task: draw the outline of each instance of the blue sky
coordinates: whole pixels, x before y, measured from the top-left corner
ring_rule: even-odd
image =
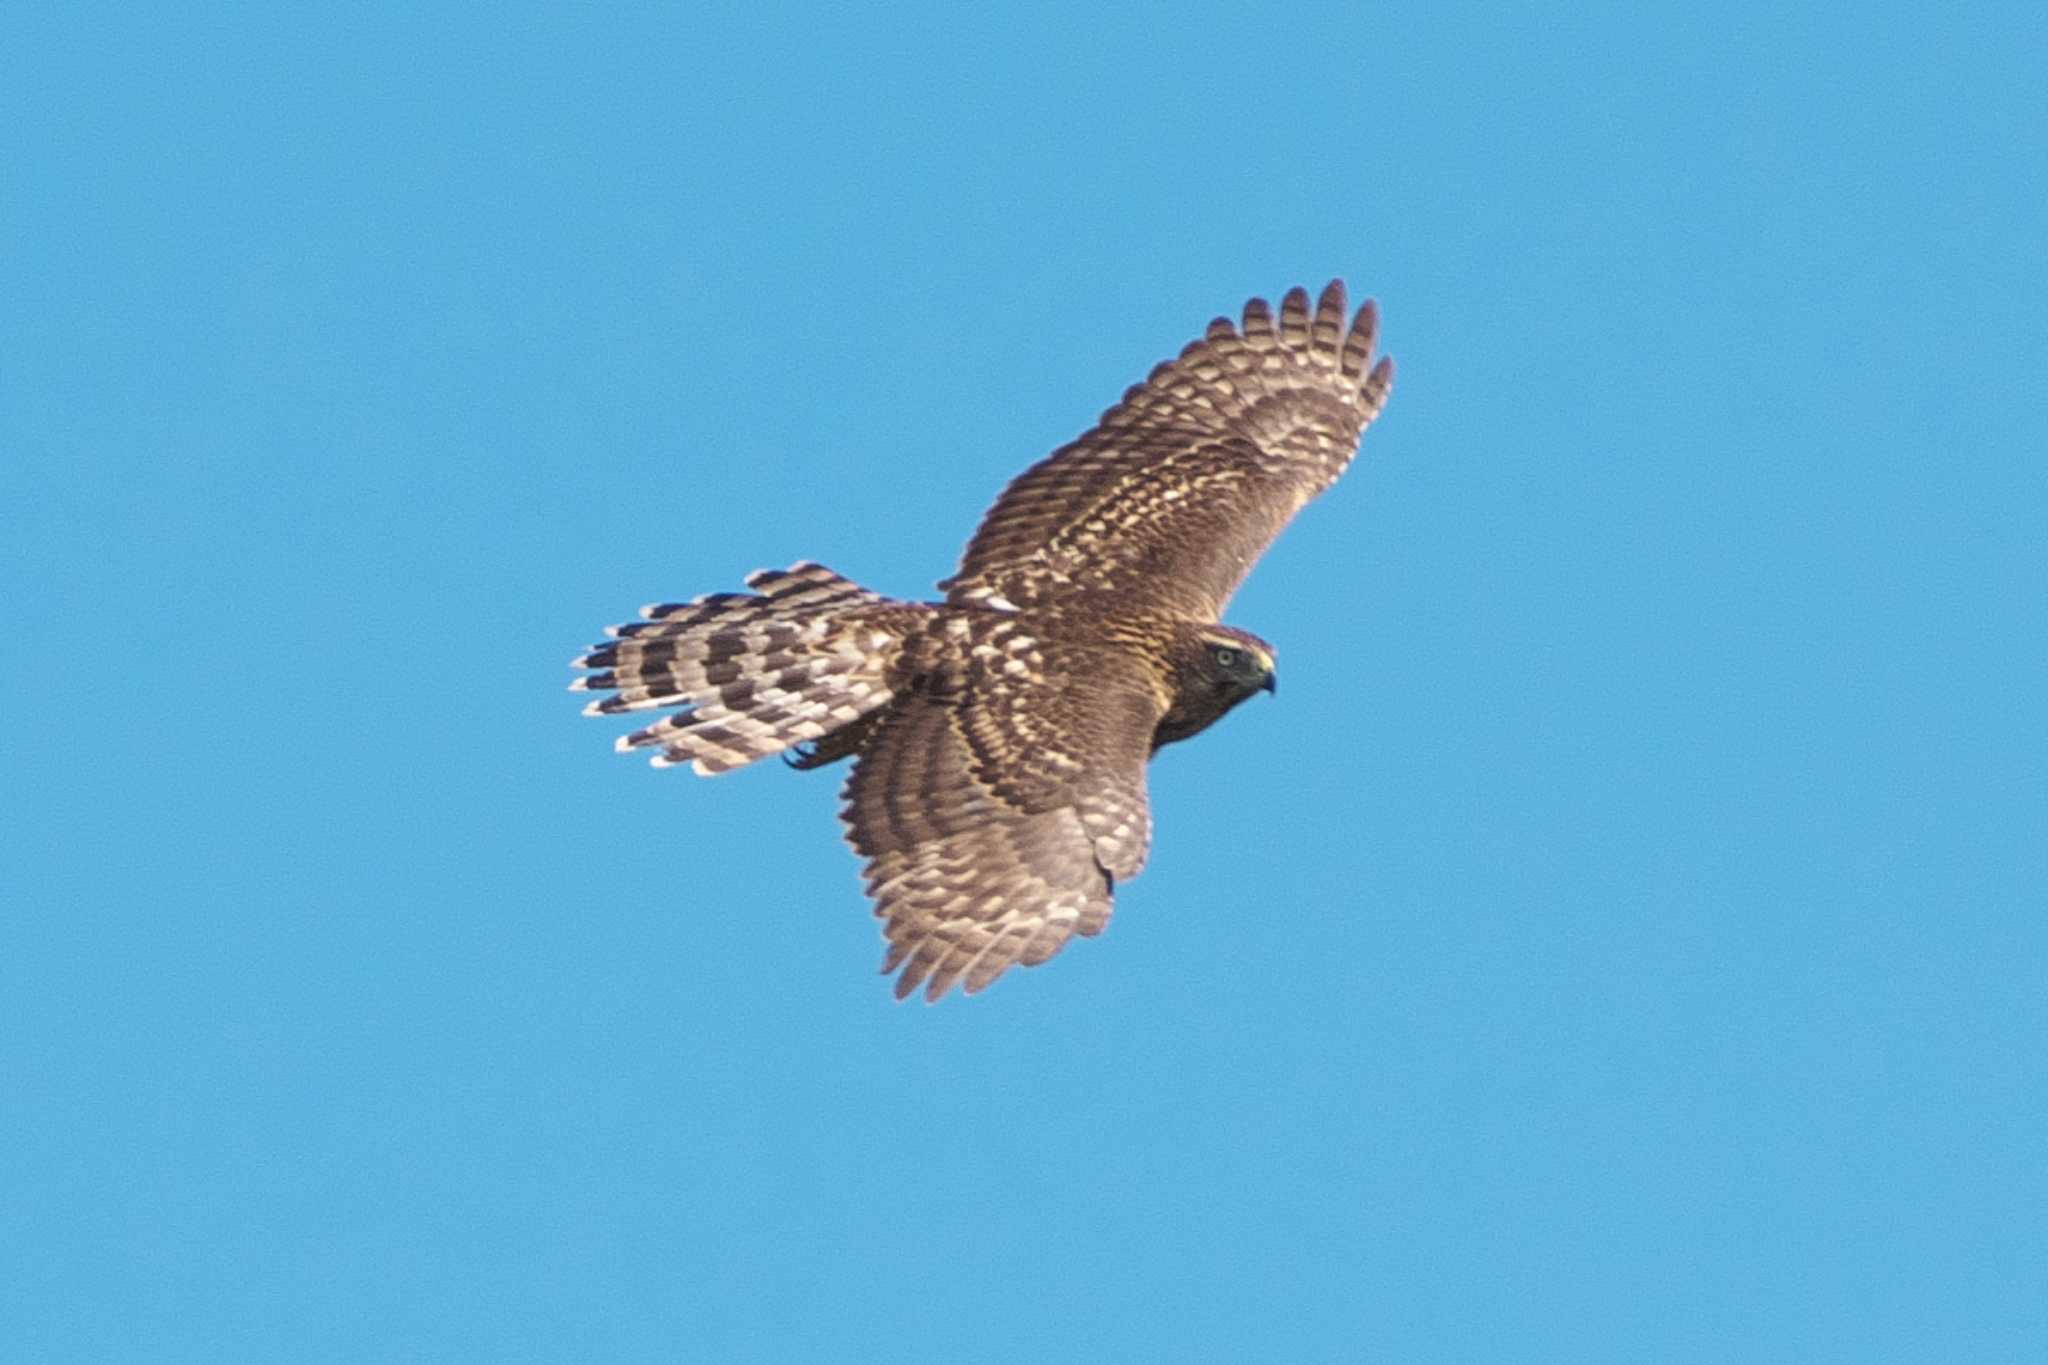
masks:
[[[69,6],[16,18],[0,58],[0,426],[8,806],[0,849],[0,1353],[16,1359],[2012,1360],[2048,1353],[2044,715],[2044,23],[2025,7],[1485,6],[554,9]],[[1336,274],[1380,301],[1401,381],[1359,464],[1270,554],[1230,613],[1281,648],[1286,686],[1154,766],[1155,855],[1106,934],[971,1001],[896,1006],[834,810],[838,773],[662,774],[609,751],[618,725],[578,718],[564,661],[642,601],[735,587],[746,570],[810,556],[896,595],[925,594],[996,491],[1224,310]]]

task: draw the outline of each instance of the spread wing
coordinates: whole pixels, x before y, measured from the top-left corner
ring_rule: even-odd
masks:
[[[1159,366],[1088,432],[1014,480],[990,510],[968,546],[957,574],[939,585],[954,602],[1005,600],[1020,606],[1072,591],[1109,590],[1128,602],[1214,619],[1263,551],[1303,506],[1334,482],[1356,454],[1361,434],[1387,401],[1393,373],[1390,359],[1371,365],[1377,330],[1376,308],[1368,301],[1347,324],[1343,283],[1331,282],[1311,312],[1305,290],[1294,289],[1284,297],[1277,322],[1265,300],[1253,299],[1244,310],[1242,330],[1221,317],[1176,359]]]
[[[1136,875],[1144,862],[1151,832],[1144,773],[1160,703],[1135,680],[1097,674],[1084,689],[1026,672],[1035,659],[1014,652],[1018,670],[983,675],[950,695],[913,694],[884,713],[845,788],[843,815],[852,844],[867,859],[866,882],[889,945],[882,972],[902,971],[894,991],[900,999],[924,984],[928,1000],[937,1000],[963,977],[967,993],[980,991],[1013,964],[1038,965],[1056,954],[1074,934],[1097,935],[1110,919],[1114,883]]]

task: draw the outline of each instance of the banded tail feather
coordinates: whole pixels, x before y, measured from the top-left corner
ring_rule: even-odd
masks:
[[[754,593],[713,593],[682,603],[656,603],[641,609],[642,620],[608,629],[610,639],[574,660],[572,666],[595,670],[569,684],[572,691],[609,692],[584,708],[587,715],[621,714],[665,707],[684,708],[616,741],[620,752],[651,748],[655,767],[688,763],[701,775],[714,775],[801,745],[825,740],[891,700],[888,672],[901,643],[885,618],[904,607],[816,563],[800,562],[785,570],[759,570],[745,580]]]

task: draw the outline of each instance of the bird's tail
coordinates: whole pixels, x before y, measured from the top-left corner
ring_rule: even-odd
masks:
[[[714,593],[687,602],[643,607],[641,621],[608,629],[612,639],[574,660],[573,666],[596,670],[570,684],[571,690],[612,693],[588,704],[585,714],[604,715],[673,706],[686,708],[617,740],[619,750],[654,749],[656,767],[689,763],[703,776],[720,773],[841,731],[891,699],[888,671],[901,647],[901,634],[889,628],[891,615],[917,608],[882,597],[815,563],[801,562],[786,570],[762,570],[746,578],[754,594]]]

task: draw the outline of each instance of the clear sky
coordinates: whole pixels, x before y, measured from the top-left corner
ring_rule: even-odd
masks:
[[[564,7],[63,6],[15,15],[0,53],[0,492],[6,693],[0,867],[0,1351],[9,1360],[1974,1361],[2048,1359],[2048,823],[2044,787],[2048,31],[2038,7],[1889,5]],[[928,594],[997,490],[1244,297],[1337,276],[1379,301],[1401,379],[1354,472],[1294,525],[1230,613],[1280,647],[1284,686],[1154,766],[1157,843],[1107,933],[972,1000],[893,1004],[828,774],[753,769],[710,782],[612,754],[620,724],[578,718],[566,660],[643,601],[734,588],[749,569],[814,557],[891,594]]]

